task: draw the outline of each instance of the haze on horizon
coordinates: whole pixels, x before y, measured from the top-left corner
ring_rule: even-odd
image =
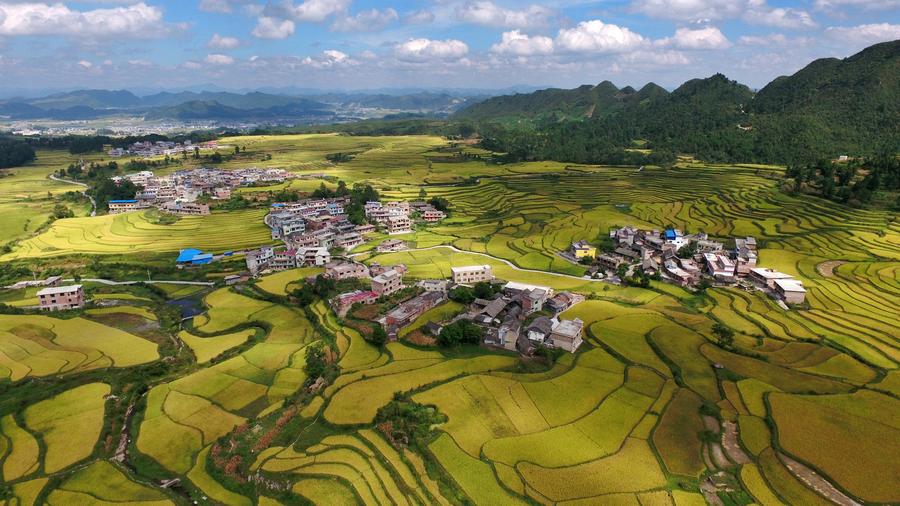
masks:
[[[411,88],[502,88],[521,85],[574,86],[608,79],[619,85],[639,86],[651,81],[672,88],[689,79],[720,73],[754,87],[760,87],[779,75],[790,74],[821,56],[846,57],[871,44],[900,38],[900,0],[558,0],[547,2],[484,0],[202,0],[193,3],[170,0],[97,0],[50,2],[0,0],[0,92],[81,88],[154,90],[212,85],[221,89],[296,88],[340,89]]]

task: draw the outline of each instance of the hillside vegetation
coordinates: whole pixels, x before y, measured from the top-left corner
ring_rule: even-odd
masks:
[[[619,89],[609,82],[567,90],[543,90],[531,94],[496,97],[463,109],[454,117],[459,120],[479,122],[491,148],[512,154],[510,160],[549,159],[578,162],[606,162],[603,158],[584,157],[586,153],[597,152],[596,146],[627,148],[637,139],[648,141],[645,147],[695,154],[703,160],[779,163],[806,162],[842,154],[871,155],[900,146],[900,45],[900,41],[878,44],[846,59],[818,59],[794,75],[779,77],[757,93],[721,74],[686,82],[670,94],[652,83],[637,91],[629,87]]]

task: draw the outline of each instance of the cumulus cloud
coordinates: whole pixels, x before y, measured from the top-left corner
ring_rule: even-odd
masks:
[[[163,36],[170,32],[171,27],[164,22],[162,10],[157,7],[148,6],[143,2],[125,6],[80,11],[72,9],[62,3],[51,4],[27,2],[25,3],[0,3],[0,35],[12,36],[23,35],[65,35],[89,37],[117,36],[122,37],[144,38]]]
[[[469,48],[464,42],[455,39],[439,40],[435,40],[423,38],[411,39],[396,45],[394,49],[395,54],[399,59],[409,61],[420,61],[436,59],[445,60],[461,58],[467,54]]]
[[[232,0],[201,0],[198,6],[198,10],[206,12],[229,13],[233,11],[234,6]]]
[[[506,54],[520,56],[545,55],[553,53],[554,47],[554,43],[552,38],[543,36],[529,36],[520,32],[519,30],[512,30],[514,31],[504,32],[500,42],[495,44],[491,48],[491,52],[499,54]]]
[[[782,45],[787,44],[788,38],[783,34],[776,33],[760,36],[741,36],[738,40],[739,45],[753,46],[759,46]]]
[[[257,19],[257,24],[251,33],[255,37],[265,39],[284,39],[292,35],[295,30],[295,25],[293,21],[281,19],[266,16],[262,16]]]
[[[226,50],[238,48],[241,42],[237,38],[228,36],[221,36],[216,32],[207,43],[207,47]]]
[[[634,0],[631,5],[633,10],[651,17],[688,21],[709,20],[718,20],[734,18],[739,16],[744,12],[746,0]]]
[[[815,28],[817,24],[813,19],[810,14],[805,11],[791,8],[773,8],[767,5],[766,0],[750,0],[748,9],[744,14],[743,19],[750,23],[789,29]]]
[[[343,65],[352,65],[357,63],[347,54],[337,50],[324,50],[320,56],[314,57],[304,57],[301,62],[304,65],[316,68],[328,68]]]
[[[406,14],[403,18],[403,22],[407,24],[429,24],[433,22],[435,18],[434,14],[428,10],[418,10]]]
[[[87,69],[91,69],[94,65],[89,61],[85,60],[82,60],[76,63],[83,68]]]
[[[564,51],[576,52],[605,53],[623,52],[635,49],[645,43],[645,39],[640,35],[624,27],[605,23],[599,20],[583,21],[573,28],[563,29],[558,32],[555,42],[557,48]]]
[[[456,18],[461,21],[488,26],[506,28],[515,28],[524,29],[545,26],[554,13],[551,9],[538,5],[532,5],[520,10],[507,9],[499,6],[490,1],[468,2],[456,10]]]
[[[336,19],[331,28],[336,31],[349,32],[372,31],[378,31],[383,29],[391,23],[399,19],[397,11],[392,8],[381,10],[373,9],[362,11],[353,16],[343,16]]]
[[[631,64],[642,64],[654,66],[663,66],[684,65],[691,64],[690,60],[684,53],[674,50],[649,50],[641,49],[623,54],[617,57],[617,61],[621,63]]]
[[[816,9],[829,10],[833,10],[844,7],[857,7],[866,10],[883,10],[900,8],[900,0],[816,0],[815,5]]]
[[[849,27],[830,27],[826,29],[826,34],[831,38],[857,45],[867,45],[900,39],[900,25],[896,24],[882,23],[875,24],[867,24]]]
[[[707,49],[724,49],[730,47],[731,44],[724,34],[716,27],[706,27],[697,29],[683,28],[678,28],[673,36],[659,41],[659,45],[677,47],[675,48],[696,50]]]
[[[204,61],[209,64],[214,65],[229,65],[234,63],[234,58],[230,56],[221,54],[210,54],[206,56]]]
[[[285,0],[277,4],[268,4],[265,9],[264,15],[274,17],[278,17],[292,20],[298,22],[313,22],[317,23],[322,22],[331,16],[345,14],[351,4],[351,0],[306,0],[295,6],[291,0]]]

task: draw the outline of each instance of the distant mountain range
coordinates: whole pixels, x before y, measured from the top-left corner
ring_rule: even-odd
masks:
[[[172,119],[179,120],[252,120],[304,118],[313,121],[327,121],[330,116],[377,116],[380,110],[385,114],[404,113],[419,113],[447,115],[470,103],[484,99],[486,95],[417,91],[405,94],[383,93],[319,93],[309,96],[257,92],[240,93],[217,91],[200,91],[162,92],[144,96],[139,96],[127,90],[77,90],[33,98],[23,98],[0,101],[0,117],[19,120],[28,119],[83,120],[119,115],[138,116],[148,120]]]
[[[827,58],[814,61],[794,75],[779,77],[757,92],[720,74],[704,79],[690,80],[670,93],[651,82],[639,90],[628,87],[620,89],[609,82],[567,90],[549,89],[526,94],[493,97],[461,109],[453,118],[544,132],[543,136],[515,134],[497,134],[498,147],[507,152],[517,149],[529,156],[567,158],[601,144],[622,146],[636,139],[645,139],[652,147],[705,155],[706,159],[787,161],[841,153],[872,153],[885,150],[900,151],[900,40],[874,45],[846,59]],[[528,141],[537,148],[526,147]]]

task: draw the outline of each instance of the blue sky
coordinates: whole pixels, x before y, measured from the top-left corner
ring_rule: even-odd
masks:
[[[175,0],[49,2],[0,0],[0,89],[101,88],[179,88],[211,83],[226,89],[294,87],[336,89],[370,89],[383,87],[500,88],[516,85],[548,85],[566,87],[608,79],[620,85],[640,86],[651,81],[671,88],[688,79],[720,72],[756,88],[779,75],[792,73],[817,57],[844,57],[876,42],[900,39],[900,0],[562,0],[539,2],[504,0]]]

